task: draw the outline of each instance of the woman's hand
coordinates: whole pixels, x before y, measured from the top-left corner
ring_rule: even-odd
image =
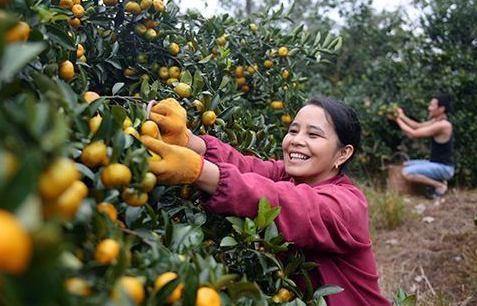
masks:
[[[161,131],[162,139],[169,144],[170,144],[186,147],[189,141],[189,133],[186,125],[187,117],[186,111],[174,98],[168,98],[159,102],[151,107],[147,116],[158,125]],[[153,101],[149,103],[156,103]]]
[[[149,170],[156,175],[159,183],[168,185],[181,184],[188,184],[193,183],[198,179],[202,172],[204,162],[201,156],[190,149],[175,145],[168,144],[160,140],[147,136],[142,136],[141,141],[148,149],[160,156],[163,160],[149,162]]]

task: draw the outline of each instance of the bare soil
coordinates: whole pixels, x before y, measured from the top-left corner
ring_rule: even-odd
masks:
[[[444,199],[436,200],[429,200],[419,196],[405,196],[407,218],[403,225],[393,230],[378,230],[374,242],[374,250],[381,275],[381,287],[384,294],[391,299],[393,293],[400,287],[408,293],[416,294],[418,299],[418,305],[454,306],[477,305],[477,228],[472,220],[477,212],[477,190],[450,190]]]

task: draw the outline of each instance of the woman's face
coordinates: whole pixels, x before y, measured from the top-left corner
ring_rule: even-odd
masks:
[[[325,112],[323,108],[313,105],[306,105],[297,114],[282,142],[284,157],[284,163],[286,172],[294,179],[296,183],[304,183],[313,184],[333,177],[338,173],[338,169],[334,168],[335,163],[342,164],[344,161],[340,158],[342,151],[338,147],[339,139],[331,123],[327,120]]]

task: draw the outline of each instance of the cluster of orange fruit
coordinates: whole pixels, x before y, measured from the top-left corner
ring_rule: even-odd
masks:
[[[139,304],[143,302],[145,298],[146,292],[143,284],[138,277],[132,276],[122,276],[116,283],[111,292],[111,299],[117,302],[121,302],[122,294],[124,294],[135,303]],[[201,287],[197,290],[196,299],[196,306],[221,306],[220,296],[215,289],[208,287]],[[66,279],[65,284],[66,290],[71,294],[84,297],[89,296],[91,289],[91,285],[83,279],[78,277],[73,277]],[[153,286],[152,292],[158,291],[172,281],[176,280],[178,276],[175,272],[167,271],[157,277]],[[182,292],[184,289],[185,285],[182,281],[175,288],[171,294],[166,299],[166,304],[171,304],[179,301],[182,297]],[[109,250],[108,254],[103,254],[98,256],[113,256],[118,254],[119,250],[116,246],[106,249],[107,245],[105,244],[102,251]]]

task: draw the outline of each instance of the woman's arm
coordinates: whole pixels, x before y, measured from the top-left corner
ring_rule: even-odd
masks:
[[[207,135],[198,137],[189,131],[189,140],[187,147],[199,154],[203,156],[205,160],[211,161],[213,163],[223,162],[235,165],[241,173],[253,172],[271,179],[275,181],[282,179],[285,174],[283,163],[284,162],[275,160],[265,161],[254,156],[247,156],[242,154],[233,147],[212,136]]]
[[[274,182],[255,173],[240,173],[237,168],[232,165],[220,162],[215,168],[204,165],[204,174],[194,183],[206,192],[201,195],[201,202],[206,209],[212,212],[227,215],[252,218],[256,216],[259,199],[263,196],[274,206],[280,206],[281,212],[275,221],[279,229],[284,234],[286,241],[293,241],[297,247],[336,253],[345,253],[370,247],[368,228],[367,205],[365,198],[360,191],[349,182],[345,182],[339,186],[334,184],[326,184],[314,187],[306,184],[295,185],[291,182],[282,181]],[[208,175],[206,169],[212,170]]]

